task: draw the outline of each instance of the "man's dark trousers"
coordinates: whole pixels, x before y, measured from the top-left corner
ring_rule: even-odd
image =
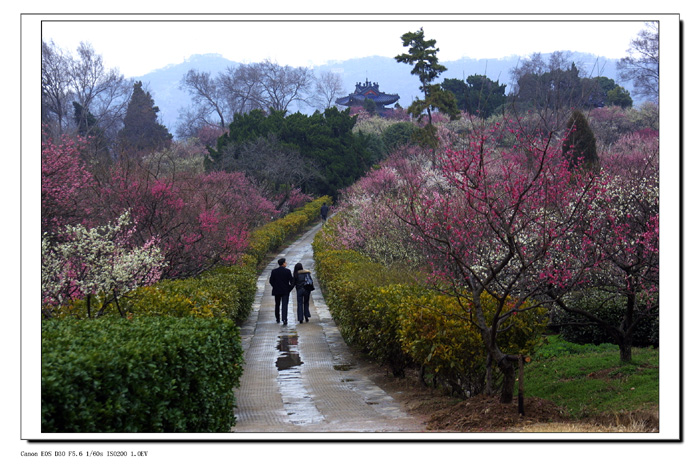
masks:
[[[281,317],[282,321],[286,323],[288,320],[288,312],[289,294],[284,295],[274,295],[275,301],[275,317],[277,322],[280,322],[280,304],[282,309]]]

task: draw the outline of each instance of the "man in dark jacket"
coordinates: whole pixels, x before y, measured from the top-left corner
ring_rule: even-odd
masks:
[[[272,286],[272,294],[275,298],[275,314],[276,322],[280,323],[280,304],[281,306],[281,317],[283,324],[287,325],[288,315],[289,294],[294,287],[294,282],[292,274],[290,270],[286,268],[286,259],[282,258],[278,260],[279,267],[271,271],[269,282]]]
[[[328,207],[324,201],[320,211],[323,223],[325,223],[326,222],[329,210],[329,205]]]

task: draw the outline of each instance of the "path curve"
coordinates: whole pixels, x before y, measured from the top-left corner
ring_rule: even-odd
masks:
[[[289,307],[289,324],[285,326],[274,322],[274,300],[268,280],[271,270],[276,267],[278,257],[286,257],[290,270],[298,262],[311,271],[317,283],[311,241],[323,225],[319,224],[307,232],[272,261],[258,278],[256,296],[251,315],[241,327],[241,333],[245,362],[240,387],[235,391],[237,407],[235,411],[237,422],[232,431],[236,433],[263,433],[286,432],[309,433],[376,433],[421,432],[425,429],[420,421],[404,412],[397,401],[370,380],[367,373],[351,354],[329,312],[319,286],[312,294],[310,305],[311,318],[309,323],[296,323],[296,292],[291,293]]]

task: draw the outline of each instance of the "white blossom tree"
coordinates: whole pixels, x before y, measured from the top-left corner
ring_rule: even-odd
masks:
[[[119,305],[119,298],[139,287],[151,284],[159,279],[165,262],[154,237],[142,246],[134,246],[131,242],[134,230],[131,226],[130,214],[127,210],[117,219],[116,223],[89,229],[82,225],[66,226],[61,235],[67,240],[53,244],[46,234],[42,239],[42,311],[45,317],[51,317],[53,308],[66,304],[72,300],[86,298],[87,317],[93,318],[92,302],[95,297],[99,304],[94,317],[102,316],[107,310],[108,304],[115,303],[121,315],[125,316]]]

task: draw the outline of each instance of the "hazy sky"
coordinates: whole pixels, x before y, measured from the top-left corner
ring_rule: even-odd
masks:
[[[635,16],[468,16],[459,15],[419,16],[309,16],[301,17],[279,16],[174,16],[147,17],[130,15],[113,16],[64,16],[50,17],[42,22],[42,37],[73,54],[81,41],[90,42],[109,68],[116,68],[127,77],[140,76],[169,64],[180,63],[193,54],[217,53],[233,61],[248,63],[269,59],[283,65],[312,66],[334,61],[376,55],[392,57],[408,50],[402,46],[400,35],[424,27],[426,39],[437,39],[438,57],[442,62],[464,58],[501,58],[514,55],[526,56],[536,52],[546,53],[561,50],[585,52],[608,58],[624,57],[631,41],[644,28],[643,17]]]

